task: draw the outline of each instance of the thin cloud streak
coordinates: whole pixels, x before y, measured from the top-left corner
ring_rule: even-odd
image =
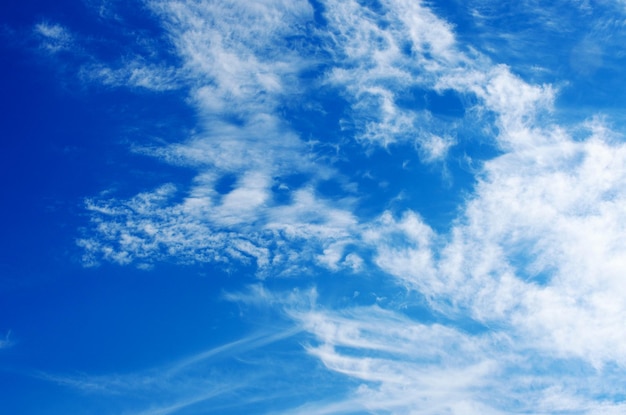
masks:
[[[243,365],[258,365],[248,356],[253,352],[262,352],[267,346],[284,341],[300,333],[302,328],[292,326],[288,329],[259,332],[240,339],[196,354],[181,360],[146,370],[127,374],[87,375],[60,375],[48,373],[40,373],[33,375],[39,379],[66,387],[80,390],[93,396],[98,396],[102,399],[128,400],[127,407],[148,408],[124,411],[124,413],[136,415],[164,415],[178,412],[190,407],[207,408],[244,408],[257,402],[274,399],[283,399],[291,392],[269,394],[263,397],[251,396],[246,391],[258,389],[259,383],[274,381],[272,377],[277,375],[268,367],[266,372],[257,370],[252,373],[231,368],[227,370],[222,367],[221,363],[230,359],[241,360]],[[236,403],[229,403],[229,397],[242,394],[246,398],[238,398]]]
[[[241,388],[242,386],[230,386],[226,387],[218,387],[211,391],[210,392],[189,398],[164,407],[153,408],[139,412],[133,412],[134,415],[166,415],[178,412],[188,407],[196,405],[224,394],[230,393]]]
[[[262,333],[255,334],[215,348],[202,352],[175,364],[174,366],[166,370],[167,375],[171,376],[188,368],[209,359],[215,358],[224,355],[233,355],[246,352],[251,350],[260,348],[268,345],[291,337],[301,332],[300,328],[295,327],[285,330],[276,332]]]
[[[0,339],[0,350],[8,348],[14,346],[14,341],[10,339],[12,334],[11,330],[8,330],[4,337],[4,339]]]
[[[226,344],[212,348],[181,360],[142,372],[127,374],[96,376],[69,376],[41,373],[37,377],[64,385],[73,387],[87,391],[117,394],[125,394],[148,389],[169,389],[179,378],[184,377],[190,372],[195,372],[202,367],[206,367],[211,361],[239,355],[253,350],[262,348],[273,343],[284,340],[299,333],[302,329],[293,327],[282,331],[272,331],[256,333]]]

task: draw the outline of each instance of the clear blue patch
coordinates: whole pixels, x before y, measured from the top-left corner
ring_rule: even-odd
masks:
[[[345,197],[347,193],[343,185],[340,181],[333,179],[321,181],[317,186],[317,190],[322,197],[326,198],[335,199]]]
[[[234,189],[238,179],[238,176],[234,174],[226,174],[219,179],[216,183],[214,187],[215,191],[221,195],[225,195],[229,193]]]
[[[462,118],[465,114],[465,107],[459,94],[452,90],[446,90],[441,92],[432,91],[428,91],[425,96],[426,108],[433,114],[437,116],[456,118]]]
[[[344,119],[352,106],[334,89],[325,87],[318,88],[316,84],[323,75],[325,68],[321,67],[301,75],[301,79],[304,85],[311,88],[304,104],[284,107],[283,110],[285,118],[295,130],[299,132],[302,140],[322,143],[322,145],[339,143],[346,132],[341,132]],[[316,148],[320,148],[319,144]]]

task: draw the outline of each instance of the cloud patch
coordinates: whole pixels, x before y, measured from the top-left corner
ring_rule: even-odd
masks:
[[[47,22],[42,22],[35,25],[33,31],[36,36],[41,40],[41,47],[49,53],[54,54],[63,51],[70,51],[75,44],[74,36],[69,29],[59,24]]]
[[[0,339],[0,350],[5,349],[11,347],[14,343],[12,339],[11,341],[11,332],[9,329],[3,339]]]

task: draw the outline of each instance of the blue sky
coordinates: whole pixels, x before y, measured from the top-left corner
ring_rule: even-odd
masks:
[[[161,415],[224,414],[623,414],[626,410],[626,287],[626,152],[625,133],[626,2],[571,0],[544,2],[366,0],[153,0],[139,1],[93,0],[49,2],[27,0],[0,4],[0,45],[3,58],[0,80],[0,176],[4,197],[0,209],[0,413]]]

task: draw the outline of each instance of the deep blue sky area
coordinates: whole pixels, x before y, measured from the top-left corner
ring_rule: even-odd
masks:
[[[624,141],[626,10],[624,2],[561,0],[549,4],[535,1],[297,0],[12,1],[6,0],[0,6],[0,413],[33,415],[354,414],[621,414],[625,412],[626,340],[622,326],[626,315],[626,145]]]

